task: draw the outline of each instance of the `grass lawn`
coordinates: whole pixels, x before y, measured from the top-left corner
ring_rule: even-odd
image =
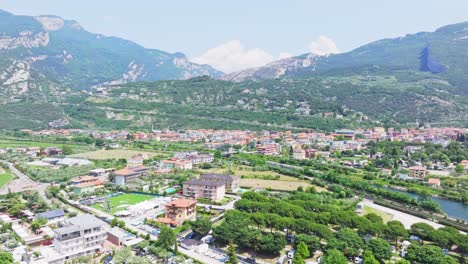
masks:
[[[13,176],[12,175],[7,173],[2,173],[4,174],[0,174],[0,188],[1,188],[5,185],[9,183],[13,178]]]
[[[367,206],[364,206],[363,211],[363,215],[365,215],[370,213],[374,213],[382,217],[382,218],[385,224],[393,219],[393,215]]]
[[[96,160],[103,159],[128,159],[135,155],[140,154],[145,154],[152,157],[158,154],[157,152],[149,152],[134,150],[117,149],[105,150],[101,150],[103,149],[99,150],[77,154],[71,155],[71,157],[83,158]]]
[[[270,188],[273,190],[289,191],[296,190],[301,185],[304,189],[310,186],[314,186],[306,181],[290,181],[274,180],[252,179],[241,179],[240,181],[240,185],[241,187],[256,188]],[[318,186],[315,186],[315,187],[318,192],[325,191],[327,190],[323,188]]]
[[[119,211],[121,211],[132,205],[134,205],[142,202],[148,200],[155,198],[155,196],[140,194],[135,194],[127,193],[122,195],[121,195],[109,198],[108,198],[110,209],[110,213],[113,214]],[[92,207],[102,211],[105,211],[104,206],[106,205],[97,203],[97,204],[92,205]]]

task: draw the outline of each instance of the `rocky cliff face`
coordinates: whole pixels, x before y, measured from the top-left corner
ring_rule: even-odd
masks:
[[[80,90],[107,84],[118,84],[136,81],[152,81],[164,79],[186,79],[203,75],[218,77],[223,74],[207,65],[200,65],[189,62],[185,55],[179,53],[173,54],[158,50],[145,48],[127,40],[90,33],[84,29],[75,21],[66,20],[55,16],[40,16],[36,17],[18,16],[0,10],[0,77],[2,93],[8,93],[13,96],[27,92],[29,84],[35,81],[30,72],[34,72],[42,78],[54,80],[63,87],[68,87]]]

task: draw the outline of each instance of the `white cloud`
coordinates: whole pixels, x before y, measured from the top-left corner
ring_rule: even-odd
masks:
[[[326,55],[335,53],[339,53],[339,51],[334,41],[330,38],[324,35],[320,36],[309,44],[309,49],[311,53],[318,55]]]
[[[191,59],[191,61],[200,64],[207,64],[226,73],[229,73],[249,68],[262,66],[276,59],[270,54],[262,49],[256,48],[248,49],[238,40],[232,40],[210,49],[201,55]]]
[[[293,54],[286,52],[281,52],[278,57],[278,59],[283,59],[293,57]]]

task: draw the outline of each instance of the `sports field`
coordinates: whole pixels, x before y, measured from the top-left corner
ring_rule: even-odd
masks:
[[[110,209],[109,213],[113,214],[119,211],[125,210],[128,207],[142,202],[148,200],[155,198],[155,196],[140,194],[127,193],[121,195],[108,198],[109,205]],[[105,208],[105,204],[103,203],[97,203],[93,205],[92,206],[92,207],[102,211],[107,212]]]

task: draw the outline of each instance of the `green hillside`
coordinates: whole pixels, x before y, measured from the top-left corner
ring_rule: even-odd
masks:
[[[161,128],[242,128],[257,129],[272,128],[285,129],[289,128],[302,129],[312,128],[322,130],[332,130],[337,128],[366,126],[380,124],[396,126],[420,122],[429,122],[435,125],[467,125],[467,97],[447,93],[453,87],[444,80],[434,79],[430,73],[398,71],[391,75],[352,75],[341,77],[322,77],[274,80],[255,82],[232,83],[203,77],[184,81],[162,81],[150,83],[134,83],[112,87],[108,96],[104,98],[82,98],[82,102],[73,106],[68,105],[65,112],[77,121],[82,120],[84,125],[91,123],[97,127],[109,127],[116,128],[131,127],[138,128],[155,126]],[[323,115],[329,112],[334,113],[330,118]],[[370,120],[364,121],[363,116],[368,116]]]

